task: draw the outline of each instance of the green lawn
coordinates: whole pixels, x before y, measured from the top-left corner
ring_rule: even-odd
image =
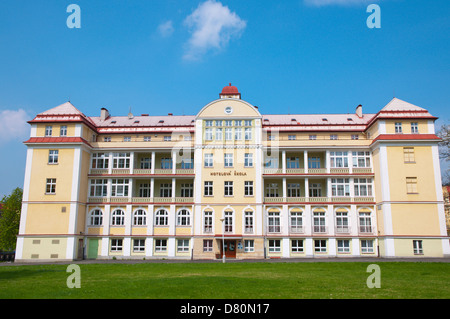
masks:
[[[69,289],[65,283],[70,273],[66,273],[67,265],[48,265],[0,266],[0,298],[42,298],[46,299],[85,298],[103,298],[226,299],[271,299],[284,298],[288,299],[329,298],[395,298],[450,298],[450,263],[400,262],[380,262],[381,276],[381,288],[367,288],[366,281],[369,275],[366,270],[369,263],[356,262],[246,263],[145,263],[127,264],[121,263],[81,264],[81,288]]]

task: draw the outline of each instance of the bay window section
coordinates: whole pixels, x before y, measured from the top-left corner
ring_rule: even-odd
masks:
[[[127,197],[129,192],[129,179],[112,179],[111,188],[111,196],[116,197]]]
[[[372,189],[372,179],[370,178],[355,178],[354,181],[354,196],[358,197],[362,197],[369,196],[367,197],[373,196]]]
[[[330,167],[333,168],[347,168],[348,166],[348,152],[330,152]]]
[[[347,178],[332,178],[331,180],[331,184],[332,196],[335,197],[346,197],[350,196],[350,188],[349,179]]]
[[[370,152],[359,151],[357,152],[352,152],[352,163],[354,168],[370,168],[371,166],[370,156]]]
[[[107,183],[108,185],[107,179],[92,179],[94,180],[90,180],[90,196],[95,197],[103,197],[107,196]]]
[[[126,168],[130,168],[130,153],[113,153],[113,168],[118,169]]]
[[[92,156],[92,161],[91,168],[96,169],[108,169],[109,165],[109,154],[107,153],[93,153]]]

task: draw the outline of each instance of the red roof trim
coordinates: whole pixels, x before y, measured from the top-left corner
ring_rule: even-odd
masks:
[[[390,140],[440,140],[440,138],[434,134],[381,134],[375,138],[372,142],[372,144],[376,142],[376,141],[385,140],[383,141]]]
[[[24,144],[39,143],[83,143],[91,147],[91,145],[84,139],[80,137],[31,137],[30,139],[24,142]]]

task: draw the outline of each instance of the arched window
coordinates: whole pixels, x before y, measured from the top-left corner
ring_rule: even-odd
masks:
[[[103,215],[101,210],[99,209],[94,209],[90,214],[90,225],[93,226],[101,226],[103,222]]]
[[[112,214],[111,223],[112,226],[120,226],[124,225],[124,221],[125,215],[124,211],[120,209],[116,209]]]
[[[167,226],[168,224],[168,213],[165,209],[161,209],[157,211],[155,215],[155,226]]]
[[[177,215],[177,225],[180,226],[189,226],[190,224],[190,214],[188,210],[184,209],[183,209],[179,211]]]
[[[146,225],[146,214],[145,210],[141,209],[139,209],[134,212],[133,225],[137,226]]]
[[[227,233],[232,233],[233,231],[233,211],[227,210],[224,213],[224,232]]]
[[[303,231],[303,211],[299,208],[292,208],[290,211],[290,231],[294,233],[302,233]]]

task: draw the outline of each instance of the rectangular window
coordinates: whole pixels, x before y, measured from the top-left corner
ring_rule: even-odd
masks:
[[[247,127],[246,129],[245,127],[245,139],[246,141],[251,140],[252,140],[252,129]]]
[[[412,194],[416,194],[418,193],[417,186],[417,177],[407,177],[406,179],[407,193]]]
[[[373,253],[373,240],[361,240],[361,253]]]
[[[346,179],[342,178],[332,178],[331,180],[332,196],[335,197],[333,196],[345,197],[350,196],[350,187],[349,180],[347,177]]]
[[[339,168],[348,167],[348,152],[330,152],[330,167],[335,168]]]
[[[314,248],[315,252],[326,252],[327,250],[326,244],[326,240],[314,240]]]
[[[244,184],[244,195],[247,196],[253,196],[253,181],[245,181]]]
[[[131,137],[129,136],[125,136],[123,139],[124,142],[131,142]]]
[[[233,154],[227,153],[225,153],[224,156],[224,167],[233,167]]]
[[[107,186],[108,182],[107,179],[92,179],[94,180],[90,180],[90,196],[97,197],[102,197],[107,196]]]
[[[149,198],[152,197],[151,188],[151,184],[149,183],[143,183],[139,184],[139,197]]]
[[[182,183],[181,186],[181,197],[193,197],[193,184],[191,183]]]
[[[160,168],[163,169],[172,169],[173,165],[173,163],[172,158],[171,158],[165,157],[167,158],[161,158],[160,164]]]
[[[221,120],[216,120],[215,122],[215,126],[218,127],[224,126],[223,125],[223,121]]]
[[[224,195],[227,196],[233,196],[233,181],[225,181],[224,184]]]
[[[205,211],[204,214],[204,233],[212,233],[213,229],[213,212],[211,211]]]
[[[111,137],[104,137],[104,142],[111,142]]]
[[[423,251],[422,240],[413,240],[413,250],[415,255],[422,255],[423,253]]]
[[[172,197],[172,184],[170,183],[164,183],[160,184],[160,197]]]
[[[286,168],[289,169],[296,169],[300,168],[299,158],[297,157],[287,157],[286,160]]]
[[[155,242],[155,252],[163,252],[167,251],[167,240],[165,239],[156,239]]]
[[[92,156],[92,168],[95,169],[107,169],[109,164],[109,154],[107,153],[93,153]]]
[[[122,239],[111,239],[111,251],[113,252],[122,251],[123,241]]]
[[[164,136],[163,140],[166,141],[171,141],[171,136]]]
[[[242,126],[242,120],[235,120],[235,126]]]
[[[411,133],[414,134],[418,134],[419,132],[418,127],[418,123],[416,122],[412,122],[411,125]]]
[[[288,140],[296,140],[296,135],[288,135]]]
[[[338,135],[336,134],[331,134],[330,136],[330,140],[338,140]]]
[[[254,252],[254,240],[244,240],[244,251],[247,252]]]
[[[253,217],[253,212],[251,211],[246,211],[245,214],[245,221],[244,219],[245,227],[244,232],[247,233],[253,233],[253,226],[254,222]]]
[[[245,120],[244,122],[244,126],[252,126],[252,120]]]
[[[300,192],[300,184],[298,183],[288,183],[287,186],[287,197],[301,197]]]
[[[233,126],[233,121],[231,120],[225,120],[225,126],[229,126],[227,127]]]
[[[269,252],[281,252],[281,240],[269,240]]]
[[[209,127],[213,126],[213,121],[211,120],[205,120],[205,127]]]
[[[309,140],[316,140],[317,138],[317,136],[315,135],[309,135]]]
[[[223,129],[221,128],[216,128],[215,131],[215,136],[216,134],[215,139],[218,141],[222,141],[223,139]]]
[[[211,181],[205,181],[204,184],[204,196],[213,196],[213,182]]]
[[[224,227],[225,227],[224,231],[227,233],[233,232],[233,212],[229,211],[225,211],[224,214],[224,219],[225,217],[224,223]]]
[[[45,136],[48,137],[52,136],[52,126],[46,126],[45,131]]]
[[[232,130],[232,128],[225,128],[225,140],[230,141],[233,139]]]
[[[242,140],[242,128],[235,128],[235,140]]]
[[[268,232],[271,233],[277,233],[281,232],[281,226],[280,213],[278,212],[269,212],[268,215]]]
[[[47,178],[46,181],[46,194],[55,194],[56,192],[56,179],[54,178]]]
[[[145,250],[145,239],[134,239],[133,242],[133,252],[144,252]]]
[[[350,241],[348,240],[337,240],[338,249],[338,253],[349,253],[350,251]]]
[[[317,168],[321,168],[321,161],[320,157],[309,157],[308,160],[308,168],[314,169]]]
[[[325,212],[315,212],[313,215],[313,231],[316,233],[324,233],[326,232],[326,228],[325,223],[326,223],[325,216]]]
[[[370,233],[372,232],[371,219],[371,215],[370,213],[360,212],[359,215],[359,232],[362,233]]]
[[[244,156],[244,167],[253,167],[253,154],[251,153],[245,153]]]
[[[395,125],[395,133],[402,133],[402,123],[400,122],[396,122]]]
[[[404,163],[415,163],[415,156],[414,147],[405,147],[403,148],[404,158]]]
[[[140,161],[140,169],[151,169],[151,158],[147,157],[143,158],[141,158]]]
[[[128,196],[129,184],[129,179],[112,179],[111,188],[111,196],[116,197],[124,197]]]
[[[177,242],[177,252],[189,252],[189,240],[187,239],[178,239]]]
[[[309,197],[320,197],[322,196],[321,191],[321,184],[317,183],[313,183],[309,184]]]
[[[213,250],[213,240],[203,240],[203,251],[206,252],[212,252]]]
[[[144,141],[146,142],[150,142],[151,140],[151,136],[144,136]]]
[[[359,139],[359,135],[357,134],[352,134],[351,137],[352,140],[358,140]]]
[[[266,185],[266,197],[278,197],[278,184],[276,183],[270,183]]]
[[[370,154],[370,152],[359,151],[357,152],[352,152],[352,163],[353,167],[357,167],[366,168],[371,167]]]
[[[60,128],[60,136],[63,137],[67,136],[67,126],[65,125],[61,125]]]
[[[130,166],[130,153],[113,153],[113,168],[118,168],[116,169],[125,168],[129,168]]]
[[[211,153],[208,153],[204,154],[204,167],[213,167],[213,154]]]
[[[58,160],[59,152],[58,150],[49,150],[48,164],[58,164]]]
[[[370,178],[355,178],[354,181],[354,196],[373,196],[372,193],[372,179]]]
[[[291,251],[297,253],[302,252],[304,251],[303,244],[303,240],[291,240]]]
[[[206,128],[205,130],[205,134],[204,139],[207,141],[211,141],[213,138],[213,129],[211,128]]]
[[[192,158],[190,159],[182,159],[181,162],[181,169],[193,169],[194,167],[194,159]]]

